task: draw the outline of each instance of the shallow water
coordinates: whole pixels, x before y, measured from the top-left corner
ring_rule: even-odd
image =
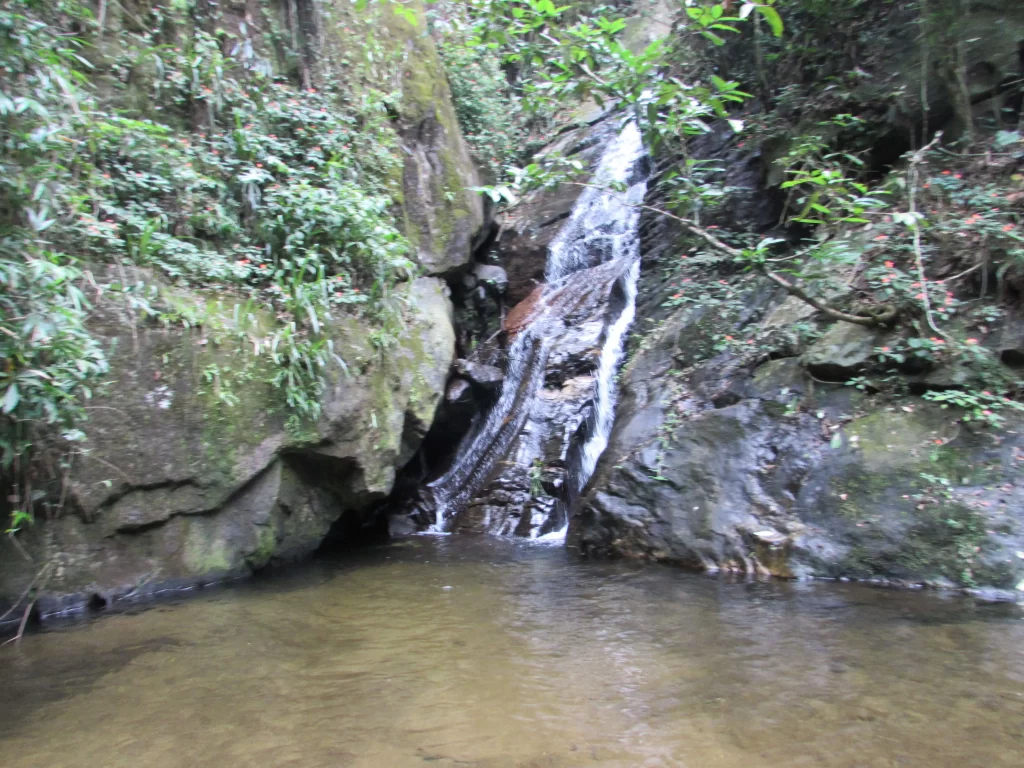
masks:
[[[731,583],[663,568],[577,562],[563,549],[490,539],[450,537],[413,539],[162,606],[27,637],[20,648],[0,648],[0,762],[7,768],[54,767],[288,766],[546,768],[589,766],[717,768],[899,766],[1024,766],[1024,612],[1013,606],[976,606],[966,601],[835,584]]]

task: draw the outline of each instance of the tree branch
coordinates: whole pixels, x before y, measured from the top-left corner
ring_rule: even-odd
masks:
[[[881,327],[889,325],[896,317],[896,310],[890,306],[877,313],[870,315],[858,315],[847,313],[829,306],[820,300],[812,296],[801,287],[787,280],[772,270],[764,263],[758,263],[754,265],[762,275],[777,285],[785,289],[788,293],[805,302],[830,318],[868,327]],[[743,251],[728,245],[706,230],[687,219],[678,216],[662,209],[644,204],[628,204],[638,208],[648,210],[667,217],[681,224],[691,233],[700,237],[716,249],[736,259],[744,258]],[[566,182],[572,185],[605,189],[597,185],[575,182]]]
[[[923,263],[923,254],[920,233],[920,223],[916,217],[916,191],[918,179],[918,166],[923,160],[927,152],[935,146],[942,138],[942,131],[937,131],[932,141],[913,154],[909,160],[907,185],[908,189],[908,205],[909,213],[915,217],[912,224],[913,234],[913,244],[917,271],[922,290],[922,301],[927,322],[932,331],[948,340],[948,335],[938,328],[932,315],[928,285]]]

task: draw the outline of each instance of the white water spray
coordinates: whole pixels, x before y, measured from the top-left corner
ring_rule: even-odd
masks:
[[[625,304],[621,313],[609,330],[600,356],[596,382],[595,413],[594,432],[583,447],[583,460],[578,483],[581,490],[592,475],[600,458],[607,446],[614,420],[617,391],[615,378],[624,353],[626,336],[635,316],[635,304],[640,267],[638,259],[633,261],[623,279],[625,296]]]

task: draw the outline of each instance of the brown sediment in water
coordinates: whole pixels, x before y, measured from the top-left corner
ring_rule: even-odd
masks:
[[[28,637],[20,649],[0,648],[0,750],[5,768],[74,765],[78,768],[177,768],[228,765],[301,766],[305,768],[418,768],[425,765],[501,768],[665,767],[736,768],[907,766],[1018,768],[1024,741],[1024,617],[1012,606],[977,607],[969,601],[835,584],[753,583],[689,575],[669,568],[575,561],[566,550],[464,536],[414,539],[135,615],[114,616],[72,629]]]

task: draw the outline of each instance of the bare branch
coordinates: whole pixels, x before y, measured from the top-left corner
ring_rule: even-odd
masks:
[[[799,285],[792,283],[773,271],[764,262],[755,265],[760,273],[774,283],[829,317],[834,319],[868,327],[881,327],[890,324],[896,315],[895,309],[888,307],[874,315],[858,315],[847,313],[829,306],[811,295]],[[700,237],[716,249],[736,259],[744,258],[743,251],[728,245],[707,230],[686,219],[659,208],[643,204],[629,204],[635,207],[651,211],[669,218],[681,224],[691,233]],[[604,189],[598,185],[576,182],[566,182],[572,185]]]

